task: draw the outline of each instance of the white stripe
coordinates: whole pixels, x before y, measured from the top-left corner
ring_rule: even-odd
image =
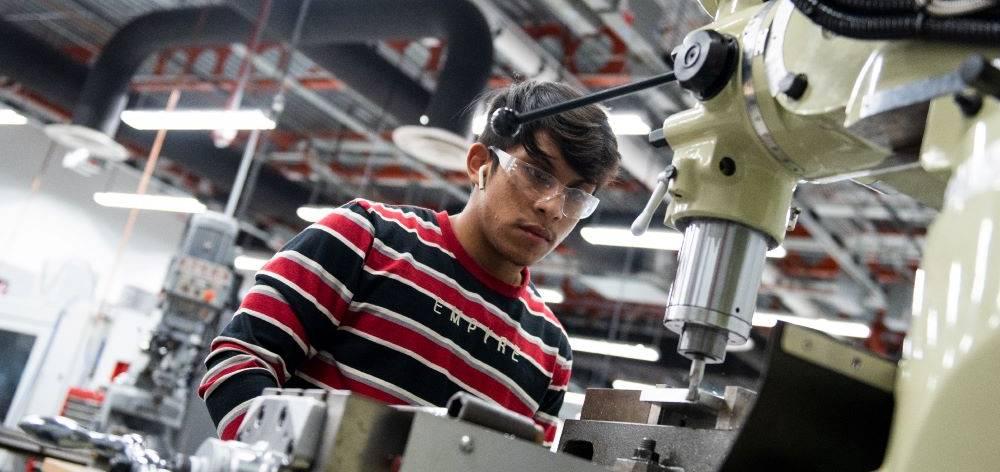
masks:
[[[368,219],[354,211],[346,207],[340,207],[333,210],[331,213],[337,214],[350,219],[371,234],[374,234],[374,228],[372,224]],[[360,205],[357,205],[359,209],[367,213],[369,213],[367,209]],[[358,199],[348,203],[348,205],[357,204]]]
[[[282,358],[278,355],[261,346],[249,343],[240,339],[223,336],[218,336],[213,340],[213,344],[221,341],[228,342],[242,346],[249,350],[265,361],[265,365],[270,369],[270,363],[276,363],[280,365],[283,375],[280,377],[288,378],[290,374]],[[280,376],[275,375],[276,379]]]
[[[262,270],[259,274],[270,276],[276,279],[298,293],[302,297],[311,302],[316,309],[328,317],[328,318],[334,326],[339,326],[339,322],[328,309],[318,302],[318,300],[312,295],[297,285],[286,278],[276,273]],[[346,300],[350,300],[352,298],[347,298]]]
[[[384,391],[407,401],[411,404],[426,406],[435,406],[434,404],[405,389],[385,380],[346,365],[335,361],[334,363],[344,376],[373,388]]]
[[[556,386],[551,384],[548,388],[548,390],[553,391],[567,391],[568,383],[567,384]]]
[[[382,220],[395,224],[404,230],[415,235],[420,242],[426,245],[437,249],[446,255],[453,259],[457,258],[453,253],[437,243],[424,239],[417,230],[405,226],[401,221],[387,217],[377,212],[370,212]],[[423,220],[409,212],[409,214],[418,222],[416,223],[427,229],[433,230],[440,234],[440,229],[436,226],[430,225]],[[391,212],[393,210],[382,205],[382,207]],[[407,215],[406,211],[401,213]]]
[[[535,413],[535,420],[546,423],[552,425],[557,425],[561,421],[558,417],[550,415],[540,411]]]
[[[456,384],[460,386],[465,390],[475,394],[481,398],[490,401],[499,406],[502,406],[495,400],[478,390],[471,387],[453,375],[446,369],[431,362],[415,352],[392,343],[388,341],[361,331],[352,327],[341,327],[342,330],[349,332],[385,347],[407,355],[421,363],[427,367],[440,373]]]
[[[507,338],[499,335],[492,330],[447,302],[443,300],[438,300],[434,293],[414,282],[400,275],[390,272],[372,269],[366,265],[364,270],[374,275],[378,275],[392,279],[409,286],[414,289],[439,302],[443,306],[456,313],[469,323],[475,323],[478,328],[486,332],[491,336],[495,338],[502,338],[508,341],[508,346],[518,353],[521,357],[534,366],[542,373],[550,378],[554,376],[554,372],[547,369],[531,356],[525,355],[518,350],[516,345]]]
[[[247,410],[254,400],[253,398],[243,402],[236,406],[220,420],[216,435],[221,437],[223,431],[236,416],[243,413]],[[243,426],[241,425],[237,430],[237,436],[240,429]]]
[[[489,364],[483,362],[456,344],[450,339],[438,333],[426,326],[386,308],[368,303],[352,303],[350,309],[354,311],[367,310],[370,314],[394,323],[402,325],[421,334],[428,339],[451,352],[465,361],[471,367],[502,383],[506,387],[518,396],[521,401],[529,405],[533,409],[538,409],[538,403],[514,381],[509,377]]]
[[[400,214],[405,218],[411,220],[415,220],[417,224],[427,229],[442,235],[441,229],[435,223],[422,218],[414,212],[401,209],[402,208],[391,208],[379,202],[374,202],[368,201],[369,204],[374,207],[378,207],[383,209],[390,213],[396,213]],[[383,220],[386,218],[380,216]]]
[[[344,299],[349,300],[353,297],[352,292],[340,281],[334,276],[325,270],[321,264],[306,256],[296,251],[289,250],[287,251],[282,251],[276,254],[275,258],[281,257],[297,264],[309,271],[321,279]]]
[[[316,223],[306,228],[306,230],[313,229],[324,232],[337,239],[349,249],[355,253],[360,257],[364,258],[365,251],[358,247],[343,235],[337,231],[328,227]]]
[[[258,370],[266,372],[280,385],[280,383],[277,378],[275,378],[273,370],[269,368],[264,367],[257,363],[255,363],[253,367],[242,368],[226,374],[215,380],[212,385],[207,388],[202,397],[208,399],[215,389],[216,389],[223,384],[229,379],[237,375],[246,373],[251,371]]]
[[[466,289],[452,279],[441,273],[418,261],[408,252],[401,253],[375,238],[372,246],[388,257],[398,260],[406,260],[419,270],[456,290],[469,300],[482,305],[528,340],[536,341],[535,344],[543,351],[560,359],[558,347],[550,346],[538,337],[527,332],[504,311],[487,301],[479,294]]]
[[[260,312],[246,308],[241,308],[233,315],[234,319],[237,315],[244,314],[253,317],[271,325],[287,334],[290,338],[291,337],[300,348],[304,355],[310,355],[310,348],[292,329],[269,316]]]
[[[563,326],[552,319],[556,317],[553,313],[551,318],[545,315],[547,313],[534,310],[529,306],[527,301],[519,297],[518,299],[522,304],[527,312],[531,314],[542,318],[549,324],[557,328],[564,335],[568,337],[568,335]],[[531,290],[527,291],[529,298],[548,308],[545,302]],[[548,313],[552,313],[550,309]]]
[[[216,365],[210,369],[204,374],[200,383],[202,385],[207,382],[207,380],[214,376],[219,372],[233,365],[253,359],[253,357],[247,354],[240,354],[221,361]]]

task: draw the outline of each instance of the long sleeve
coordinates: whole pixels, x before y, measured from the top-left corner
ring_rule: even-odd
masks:
[[[554,373],[552,381],[544,395],[537,411],[534,416],[534,421],[544,428],[544,444],[546,447],[550,446],[555,437],[557,429],[561,421],[558,417],[559,412],[562,407],[571,374],[572,362],[570,357],[567,363],[558,366]]]
[[[373,227],[366,209],[355,200],[339,208],[295,237],[255,275],[255,284],[245,297],[230,322],[213,342],[205,362],[208,369],[199,388],[199,395],[205,400],[221,439],[233,439],[251,401],[266,388],[283,386],[302,363],[316,352],[316,345],[331,336],[350,313],[348,308],[359,282],[365,259],[373,240]]]

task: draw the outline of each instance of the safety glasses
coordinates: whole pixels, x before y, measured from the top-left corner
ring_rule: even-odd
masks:
[[[556,198],[562,198],[562,213],[566,218],[583,219],[589,217],[595,210],[599,203],[599,199],[593,195],[578,188],[569,188],[564,185],[553,175],[533,165],[518,159],[492,145],[489,149],[498,160],[500,165],[510,177],[514,185],[528,197],[538,202],[547,202]]]

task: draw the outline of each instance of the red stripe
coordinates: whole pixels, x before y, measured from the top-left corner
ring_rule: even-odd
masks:
[[[344,376],[338,368],[315,355],[304,363],[299,371],[330,389],[349,390],[388,404],[408,404],[410,403],[390,393]]]
[[[235,439],[239,426],[241,425],[245,417],[245,412],[238,415],[229,422],[222,430],[220,435],[220,439],[225,440],[231,440]]]
[[[295,261],[284,257],[276,257],[266,264],[263,270],[272,272],[281,276],[293,283],[317,300],[319,304],[330,312],[337,324],[341,323],[341,316],[346,312],[349,302],[345,299],[324,280]]]
[[[554,425],[548,425],[542,424],[544,431],[544,445],[550,445],[554,441],[557,428],[557,426],[553,424]]]
[[[271,319],[276,323],[286,327],[291,331],[309,347],[310,342],[304,328],[296,315],[289,305],[283,301],[266,294],[251,291],[244,297],[241,307],[257,312]]]
[[[555,367],[552,378],[551,384],[558,387],[561,386],[568,385],[571,374],[571,368],[564,368],[557,363],[554,367]]]
[[[562,328],[562,325],[549,308],[545,305],[543,301],[537,299],[527,290],[521,293],[519,297],[526,305],[532,311],[541,313],[543,317],[547,319],[557,326]]]
[[[387,207],[381,204],[372,202],[367,208],[369,211],[373,211],[384,219],[394,221],[411,230],[415,231],[420,238],[427,242],[433,243],[443,247],[447,244],[442,234],[427,228],[422,225],[423,220],[413,215],[406,215],[403,211]]]
[[[208,379],[199,386],[198,395],[203,398],[205,391],[211,387],[218,379],[230,373],[249,368],[261,368],[263,367],[254,360],[250,360],[238,363],[224,369],[209,379]]]
[[[218,351],[229,349],[238,351],[249,355],[272,367],[273,371],[281,375],[285,375],[287,374],[279,363],[271,362],[263,358],[248,348],[238,344],[228,341],[221,341],[217,339],[211,344],[211,351],[207,357],[210,358]]]
[[[354,324],[353,328],[399,347],[409,350],[450,373],[463,383],[487,396],[508,409],[529,417],[534,413],[534,409],[522,401],[510,388],[493,377],[471,366],[466,360],[431,340],[422,334],[405,327],[364,312]]]
[[[360,225],[351,218],[336,212],[332,212],[316,223],[318,225],[323,226],[340,235],[350,242],[357,248],[362,251],[367,251],[371,246],[373,236],[368,228]],[[343,211],[351,211],[348,208]],[[356,216],[362,217],[361,215]]]
[[[495,333],[508,339],[517,347],[519,353],[533,358],[547,373],[551,372],[556,362],[556,357],[543,351],[539,346],[526,338],[514,327],[499,318],[480,303],[470,300],[457,290],[435,278],[414,267],[409,261],[394,259],[378,251],[371,251],[365,261],[365,265],[373,270],[390,272],[407,280],[437,296],[447,303],[455,307],[464,314],[474,319]]]

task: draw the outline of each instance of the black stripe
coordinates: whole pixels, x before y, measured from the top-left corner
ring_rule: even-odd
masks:
[[[342,330],[338,332],[336,345],[331,353],[337,361],[348,366],[397,386],[436,406],[445,406],[449,397],[462,389],[441,373],[430,368],[408,355],[369,340],[350,332]],[[390,394],[395,395],[391,390],[385,390]],[[375,384],[375,388],[383,388]]]
[[[217,425],[231,411],[241,403],[261,395],[265,388],[278,387],[277,383],[269,373],[258,370],[250,370],[243,372],[239,372],[217,386],[205,400],[207,408],[213,421]]]

